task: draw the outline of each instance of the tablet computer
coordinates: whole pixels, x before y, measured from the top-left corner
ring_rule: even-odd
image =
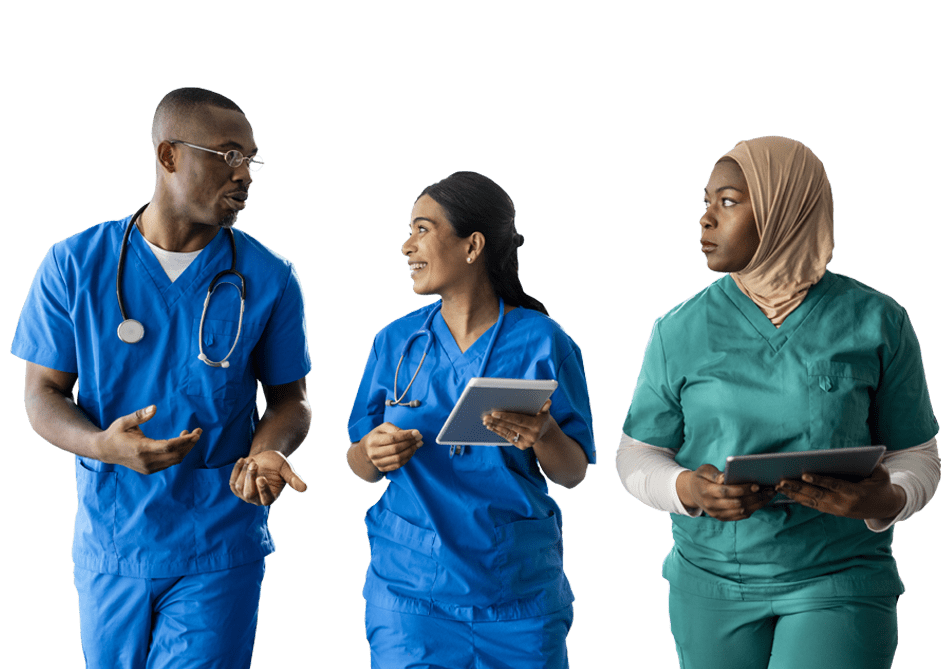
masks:
[[[487,429],[482,422],[483,415],[493,411],[505,411],[536,415],[558,386],[558,382],[554,380],[534,380],[478,377],[470,380],[435,440],[438,444],[457,445],[511,445],[505,439]]]
[[[732,456],[728,456],[724,472],[724,481],[729,484],[748,483],[756,483],[766,486],[774,486],[784,479],[799,479],[804,472],[856,481],[867,478],[880,461],[886,449],[886,446],[865,446],[861,447]]]

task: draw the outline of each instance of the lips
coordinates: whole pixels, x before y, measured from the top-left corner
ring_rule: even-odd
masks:
[[[714,251],[717,247],[717,245],[711,241],[702,239],[701,241],[702,253],[710,253]]]
[[[423,262],[408,262],[411,273],[411,277],[415,276],[416,274],[427,266],[427,263]]]
[[[244,191],[237,191],[226,194],[225,199],[228,205],[235,210],[241,210],[245,208],[245,203],[248,197],[248,193]]]

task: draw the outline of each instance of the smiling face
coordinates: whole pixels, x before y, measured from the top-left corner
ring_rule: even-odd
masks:
[[[738,164],[732,160],[727,159],[716,163],[704,192],[705,212],[700,221],[702,229],[701,245],[710,269],[719,272],[737,272],[746,268],[757,250],[760,241],[746,179]]]
[[[229,166],[220,155],[193,148],[180,143],[170,144],[163,142],[159,148],[160,158],[170,159],[171,169],[167,174],[169,188],[173,195],[177,217],[188,222],[216,226],[231,226],[244,206],[252,180],[247,161],[236,167]],[[257,150],[250,124],[243,113],[207,105],[187,122],[176,124],[175,133],[183,136],[167,137],[224,153],[234,148],[245,156],[256,156]]]
[[[438,294],[442,296],[464,283],[468,268],[467,258],[470,254],[470,239],[457,236],[442,207],[428,195],[423,195],[416,202],[411,212],[410,235],[400,250],[408,259],[414,291],[419,294]]]

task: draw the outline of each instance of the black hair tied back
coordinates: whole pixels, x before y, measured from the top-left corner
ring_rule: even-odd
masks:
[[[524,237],[515,230],[515,209],[512,201],[503,189],[490,179],[475,172],[456,172],[445,179],[426,188],[419,197],[428,195],[442,207],[457,236],[467,237],[475,232],[480,232],[486,240],[486,265],[493,290],[505,303],[535,310],[549,315],[542,303],[525,293],[519,280],[517,250],[524,242]]]

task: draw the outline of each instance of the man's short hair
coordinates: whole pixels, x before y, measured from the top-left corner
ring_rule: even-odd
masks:
[[[209,106],[235,111],[244,114],[243,110],[235,103],[227,97],[206,89],[189,87],[174,90],[165,95],[156,108],[152,128],[152,134],[153,142],[157,144],[162,140],[162,128],[167,126],[171,119],[179,119],[191,115],[199,108]]]

